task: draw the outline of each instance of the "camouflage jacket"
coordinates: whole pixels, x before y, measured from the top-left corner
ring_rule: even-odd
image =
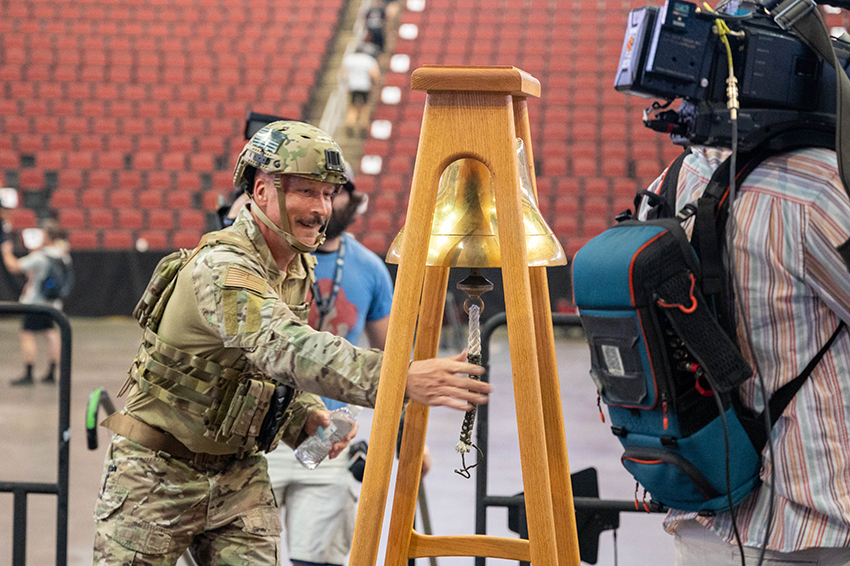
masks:
[[[245,206],[230,230],[236,231],[255,246],[253,255],[236,246],[220,243],[202,248],[179,273],[174,292],[167,304],[157,333],[163,341],[186,352],[222,363],[231,363],[243,355],[256,372],[275,382],[292,386],[298,391],[312,393],[296,395],[287,413],[283,441],[293,448],[304,439],[303,426],[309,413],[323,406],[316,394],[363,406],[374,406],[382,356],[381,351],[358,348],[332,334],[313,330],[305,322],[309,308],[308,297],[315,259],[308,254],[297,254],[284,274],[280,272],[249,208]],[[124,411],[149,424],[169,432],[193,451],[215,454],[231,453],[235,448],[203,437],[204,426],[199,418],[177,409],[142,391],[133,385]]]

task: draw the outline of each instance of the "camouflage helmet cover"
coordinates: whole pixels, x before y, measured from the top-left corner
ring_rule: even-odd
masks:
[[[238,190],[245,180],[244,174],[247,166],[251,166],[268,174],[296,175],[317,181],[343,185],[348,181],[340,147],[330,136],[315,126],[298,121],[277,121],[266,125],[254,134],[239,156],[234,173],[234,185]]]

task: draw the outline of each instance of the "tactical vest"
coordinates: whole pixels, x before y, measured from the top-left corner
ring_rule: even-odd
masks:
[[[166,306],[173,293],[180,272],[200,250],[207,246],[222,244],[231,245],[252,254],[256,253],[252,242],[240,234],[228,230],[206,234],[194,251],[180,250],[165,257],[158,264],[133,314],[144,330],[142,343],[129,371],[129,377],[119,396],[134,382],[141,390],[180,411],[200,418],[204,425],[204,438],[237,448],[240,453],[256,450],[269,451],[276,447],[283,433],[283,415],[293,395],[293,388],[274,383],[258,372],[243,355],[228,363],[191,354],[166,343],[157,334]],[[310,308],[293,306],[294,313],[305,322]]]

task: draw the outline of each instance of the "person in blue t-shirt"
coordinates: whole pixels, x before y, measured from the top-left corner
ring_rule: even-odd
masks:
[[[385,345],[393,291],[391,278],[384,262],[345,231],[366,209],[368,196],[355,190],[354,183],[348,182],[334,199],[333,213],[327,227],[326,240],[317,251],[316,281],[309,323],[311,327],[341,336],[353,344],[358,344],[364,331],[370,347],[383,349]],[[350,446],[338,458],[325,460],[314,470],[305,469],[297,460],[292,449],[282,446],[267,455],[270,477],[277,504],[282,510],[290,559],[294,565],[343,565],[351,547],[359,490],[349,468]],[[347,405],[334,400],[322,398],[328,409],[333,410]],[[424,473],[430,464],[426,458],[422,468]]]

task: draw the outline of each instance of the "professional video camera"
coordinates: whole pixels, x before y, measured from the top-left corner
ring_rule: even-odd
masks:
[[[835,69],[789,30],[780,26],[769,13],[779,2],[723,2],[716,10],[702,9],[693,3],[680,0],[667,0],[662,8],[648,6],[631,10],[614,87],[622,92],[647,98],[665,99],[665,104],[655,103],[643,114],[646,126],[658,131],[670,133],[675,143],[731,147],[731,124],[727,93],[728,59],[732,59],[740,104],[737,116],[740,149],[748,150],[778,132],[801,129],[834,133],[836,126],[836,98]],[[832,40],[832,47],[845,71],[850,60],[850,36]],[[717,19],[725,22],[730,50],[722,43]],[[800,0],[806,10],[818,9],[813,0]],[[683,99],[679,110],[668,109],[675,99]],[[850,7],[850,2],[830,1],[835,6]]]

